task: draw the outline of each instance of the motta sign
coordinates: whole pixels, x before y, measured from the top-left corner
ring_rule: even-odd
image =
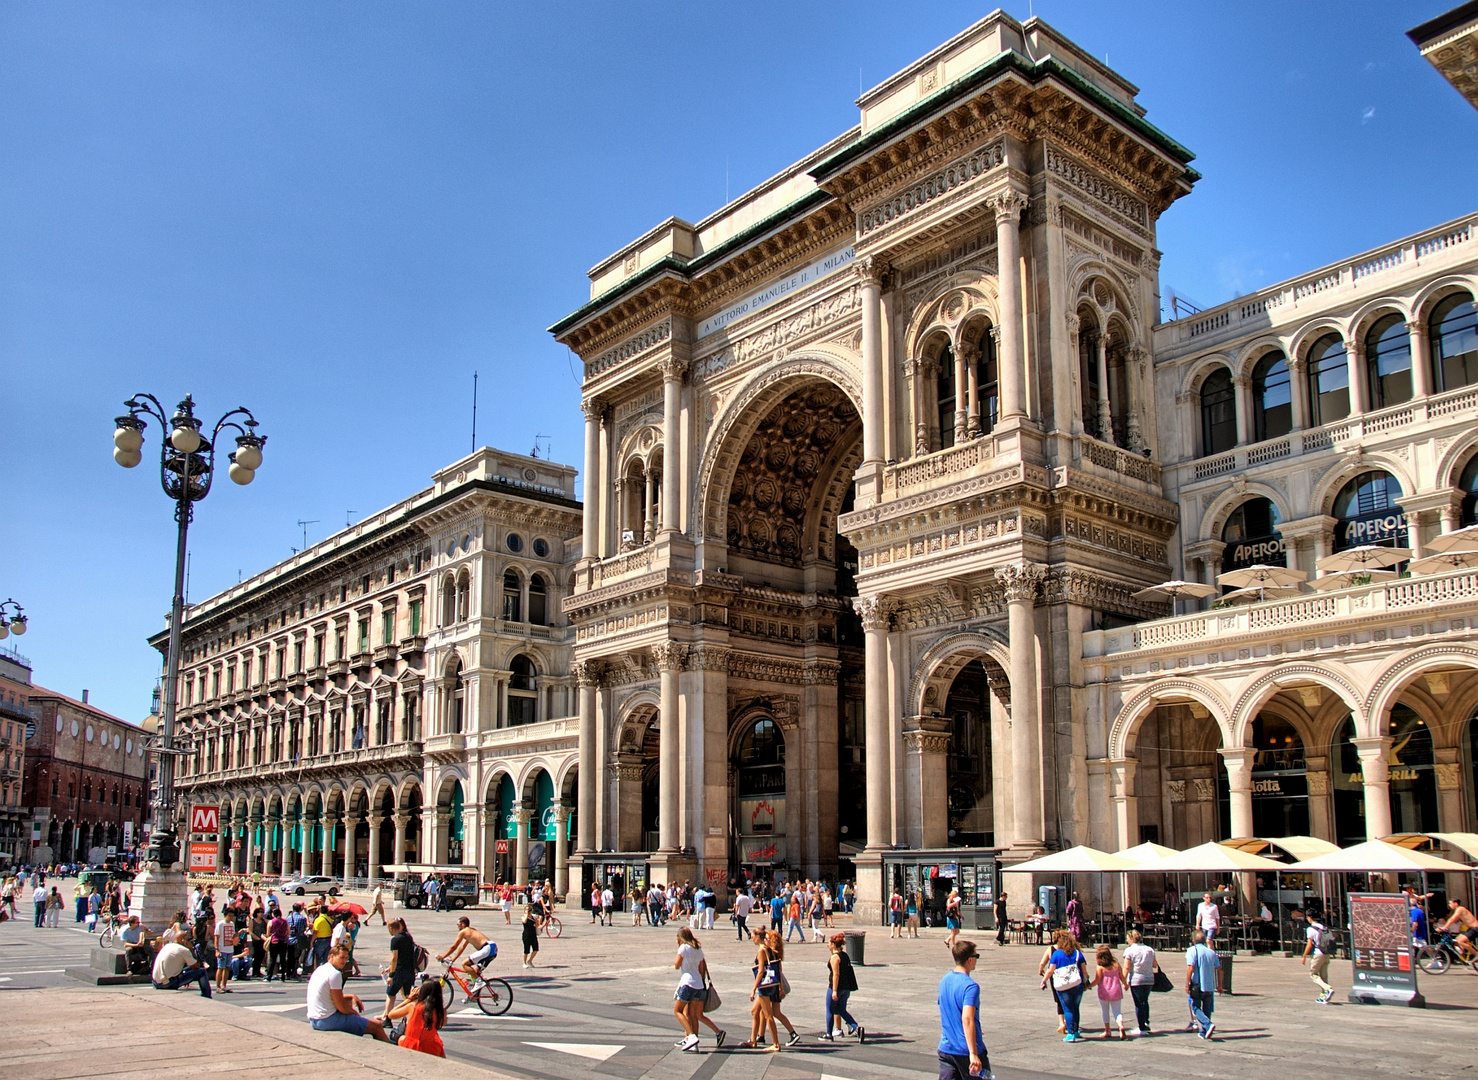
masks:
[[[190,829],[191,833],[219,833],[219,806],[213,805],[194,805],[191,810]]]

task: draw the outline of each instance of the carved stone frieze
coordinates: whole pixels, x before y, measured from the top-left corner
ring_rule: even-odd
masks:
[[[859,211],[857,215],[857,233],[861,238],[941,198],[1003,164],[1005,159],[1004,140],[997,140],[972,152],[881,202]]]
[[[585,363],[585,378],[588,380],[611,370],[667,341],[672,337],[673,325],[671,315],[631,336]]]
[[[860,305],[860,290],[856,285],[820,300],[789,316],[753,330],[727,347],[694,362],[690,369],[691,382],[698,384],[711,380],[717,376],[744,369],[753,359],[772,357],[780,350],[799,346],[818,337],[833,324],[854,314]]]

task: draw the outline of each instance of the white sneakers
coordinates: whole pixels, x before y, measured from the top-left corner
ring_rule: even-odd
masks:
[[[675,1045],[681,1050],[685,1052],[695,1050],[699,1043],[699,1039],[697,1035],[688,1035]]]

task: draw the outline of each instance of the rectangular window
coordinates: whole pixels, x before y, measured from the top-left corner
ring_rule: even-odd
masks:
[[[386,584],[394,584],[396,569],[393,563],[387,567],[386,580]]]
[[[322,633],[315,635],[314,643],[314,666],[319,667],[323,666],[325,662],[325,635]]]
[[[370,575],[366,574],[361,577],[360,585],[361,594],[366,594],[370,591],[371,579]]]
[[[395,611],[392,609],[382,613],[383,644],[389,645],[393,643],[394,639],[395,617]]]
[[[422,601],[416,600],[411,602],[410,607],[410,635],[413,637],[420,636],[421,632],[421,619]]]
[[[361,652],[367,651],[369,647],[369,620],[366,618],[361,618],[358,622],[358,651]]]
[[[285,678],[287,674],[286,667],[286,646],[280,646],[276,651],[276,676],[279,680]]]
[[[345,630],[341,629],[336,631],[336,659],[342,660],[347,658],[347,635]]]
[[[299,673],[303,672],[304,660],[305,643],[301,638],[294,643],[294,672]]]

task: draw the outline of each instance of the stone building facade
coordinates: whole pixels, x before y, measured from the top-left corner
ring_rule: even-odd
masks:
[[[122,853],[141,844],[143,824],[149,819],[149,760],[145,749],[146,734],[141,727],[100,710],[88,703],[86,690],[81,701],[33,684],[29,693],[29,709],[34,713],[35,735],[25,742],[26,763],[22,798],[42,842],[29,848],[28,860],[40,863],[84,861],[101,862],[110,848]]]
[[[1147,122],[1132,85],[1037,18],[1021,23],[997,11],[859,98],[860,125],[696,225],[671,218],[591,270],[591,301],[552,328],[584,360],[587,495],[583,547],[566,611],[574,626],[581,740],[577,860],[598,869],[629,853],[656,879],[701,879],[719,888],[742,873],[824,876],[855,870],[863,918],[878,918],[885,885],[924,872],[942,904],[944,870],[987,910],[997,857],[1014,860],[1087,836],[1094,808],[1080,658],[1085,633],[1160,613],[1130,595],[1170,573],[1178,513],[1161,486],[1162,432],[1150,357],[1158,314],[1156,218],[1197,180],[1189,151]]]
[[[579,546],[580,506],[573,494],[574,469],[545,460],[484,448],[436,473],[431,486],[187,610],[182,645],[180,732],[188,748],[178,780],[185,802],[221,806],[220,863],[238,872],[319,873],[374,879],[389,862],[477,865],[485,881],[564,876],[577,772],[575,689],[569,674],[572,631],[561,608]]]
[[[28,705],[32,687],[30,662],[14,650],[0,651],[0,851],[16,863],[31,862],[31,815],[24,799],[24,774],[27,742],[36,732],[36,712]]]
[[[1150,839],[1180,847],[1229,836],[1311,835],[1345,844],[1391,833],[1478,832],[1478,575],[1459,557],[1452,564],[1385,580],[1336,579],[1340,586],[1084,634],[1088,767],[1094,816],[1088,842],[1113,849]],[[1358,545],[1401,545],[1421,560],[1436,536],[1475,524],[1478,477],[1478,215],[1439,226],[1155,329],[1153,357],[1166,495],[1181,508],[1175,570],[1189,579],[1213,582],[1217,574],[1261,561],[1318,575],[1317,560]]]

